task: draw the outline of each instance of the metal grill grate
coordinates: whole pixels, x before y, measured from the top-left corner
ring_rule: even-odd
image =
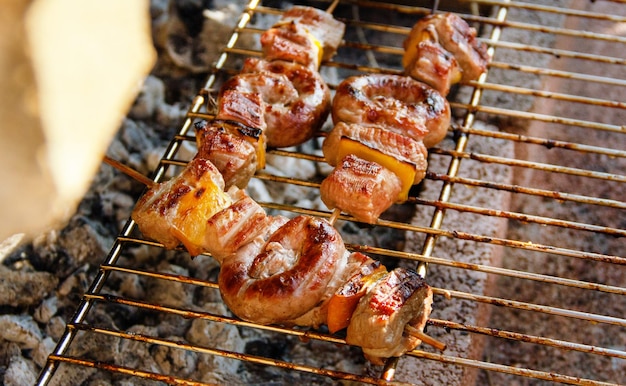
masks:
[[[129,249],[142,245],[151,252],[161,247],[139,236],[132,221],[126,224],[42,373],[38,384],[49,384],[60,367],[75,369],[80,366],[174,384],[202,384],[179,374],[90,359],[78,349],[81,339],[112,339],[197,353],[275,368],[287,374],[295,370],[322,379],[340,379],[374,384],[397,383],[437,383],[438,373],[396,376],[396,370],[408,357],[441,364],[440,371],[478,369],[473,378],[481,382],[531,384],[540,380],[576,384],[625,384],[626,362],[626,257],[620,255],[626,246],[625,186],[626,146],[626,81],[624,70],[626,63],[626,15],[623,1],[584,3],[573,0],[529,2],[482,0],[450,8],[478,28],[493,58],[488,71],[478,81],[462,85],[450,99],[456,118],[447,140],[431,151],[431,164],[443,167],[429,169],[425,183],[435,188],[433,196],[417,191],[408,204],[428,209],[429,217],[416,222],[380,220],[376,227],[404,233],[409,241],[402,249],[351,243],[350,248],[416,266],[428,277],[449,271],[478,276],[487,284],[474,283],[460,288],[453,281],[435,288],[436,302],[428,332],[444,338],[449,335],[469,336],[486,354],[437,352],[424,346],[389,364],[377,374],[325,367],[255,353],[233,352],[209,345],[194,345],[182,339],[124,331],[89,319],[93,307],[142,309],[158,318],[177,317],[206,320],[217,325],[231,325],[243,330],[264,330],[279,338],[294,337],[306,344],[315,341],[346,349],[343,338],[322,332],[272,326],[260,326],[206,310],[165,305],[145,299],[119,296],[106,291],[108,283],[121,277],[151,278],[194,291],[218,291],[217,283],[138,266],[124,256]],[[400,73],[401,42],[414,20],[430,11],[428,2],[420,6],[364,1],[342,1],[333,13],[348,24],[345,42],[332,62],[324,64],[325,74],[334,73],[338,79],[360,72]],[[164,179],[168,170],[187,163],[178,153],[185,142],[194,143],[193,121],[212,118],[205,103],[222,79],[237,72],[241,58],[260,55],[259,51],[240,45],[240,36],[262,33],[258,19],[278,17],[282,10],[252,1],[242,16],[206,84],[191,104],[185,123],[170,144],[154,175],[155,182]],[[472,324],[464,320],[439,318],[438,307],[455,302],[465,302],[486,315]],[[493,251],[500,257],[478,263],[448,254],[446,241],[464,244],[466,249]],[[318,189],[320,183],[263,171],[256,177],[269,183]],[[496,195],[509,205],[505,207],[493,202],[468,203],[456,197],[458,189]],[[330,217],[326,211],[279,202],[262,202],[266,209]],[[273,156],[324,163],[318,152],[298,150],[271,150]],[[490,175],[468,176],[462,172],[472,166],[478,170],[493,167],[511,178],[495,179]],[[496,231],[486,232],[457,225],[485,222],[496,224]],[[500,152],[476,152],[471,144],[492,141]],[[479,122],[495,123],[500,130],[493,130]],[[329,3],[319,2],[310,5],[323,8]],[[570,363],[587,363],[574,370]]]

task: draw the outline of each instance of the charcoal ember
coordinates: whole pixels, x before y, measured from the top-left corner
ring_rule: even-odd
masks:
[[[60,339],[65,330],[65,319],[61,316],[53,316],[50,320],[46,325],[44,330],[46,335],[56,340]]]
[[[21,307],[40,303],[46,296],[54,290],[58,283],[58,279],[53,275],[47,272],[31,272],[15,271],[0,265],[0,306]]]
[[[33,316],[36,321],[40,323],[48,323],[51,319],[58,311],[58,298],[55,296],[45,299],[34,312]]]
[[[146,292],[149,301],[160,305],[180,307],[188,306],[193,304],[193,294],[189,286],[180,282],[168,281],[161,279],[149,279],[147,282],[147,288]],[[166,262],[162,262],[157,269],[160,272],[184,276],[189,276],[188,269]]]
[[[192,344],[204,347],[214,347],[222,350],[234,352],[243,352],[245,344],[240,335],[236,326],[229,325],[222,323],[218,323],[203,319],[194,319],[191,326],[185,335],[186,339]],[[222,382],[232,378],[232,374],[236,374],[240,363],[239,361],[215,355],[203,355],[198,358],[198,371],[202,376],[202,381],[207,382],[225,384]],[[221,303],[207,303],[202,306],[204,311],[221,315],[228,314],[225,306]]]
[[[164,374],[175,374],[181,377],[189,377],[196,370],[198,359],[198,355],[194,352],[174,348],[165,346],[157,346],[153,351],[154,360]],[[165,337],[170,340],[177,341],[181,338],[178,336]]]
[[[77,366],[62,365],[56,370],[54,379],[50,383],[51,386],[80,385],[84,385],[87,380],[92,376],[97,373],[97,369],[89,367]]]
[[[103,226],[99,223],[92,221],[85,217],[80,216],[72,219],[73,224],[62,231],[58,241],[60,246],[79,264],[83,264],[98,265],[106,254],[113,241],[111,238],[101,236],[109,232],[102,230],[99,231],[96,229]]]
[[[162,2],[153,8],[152,19],[153,39],[159,53],[159,56],[155,70],[156,74],[164,74],[178,76],[193,74],[206,73],[215,57],[219,54],[219,50],[230,35],[243,9],[243,2],[237,1],[213,1],[212,7],[208,10],[209,2],[201,1],[171,1],[167,5]],[[247,40],[246,44],[249,48],[254,44],[252,38],[244,36],[242,40]]]
[[[4,386],[16,386],[31,385],[35,383],[38,373],[33,362],[20,356],[13,356],[10,360],[9,364],[4,375]]]
[[[36,348],[39,343],[43,338],[39,327],[32,317],[28,315],[0,315],[0,338],[3,340],[17,343],[22,349],[31,349]]]
[[[49,336],[43,339],[38,345],[31,353],[32,359],[35,364],[40,367],[44,366],[47,360],[47,356],[53,351],[56,345],[56,341]]]

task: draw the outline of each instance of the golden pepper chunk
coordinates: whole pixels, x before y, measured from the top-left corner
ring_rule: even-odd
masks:
[[[417,170],[417,166],[410,162],[404,160],[400,160],[392,156],[346,136],[342,136],[337,152],[337,158],[342,159],[346,156],[351,154],[368,161],[374,162],[391,171],[401,180],[402,188],[397,198],[397,202],[403,202],[407,200],[410,189],[413,184]]]
[[[214,215],[232,204],[231,198],[220,187],[216,185],[212,179],[207,179],[181,197],[173,223],[173,231],[177,233],[180,240],[192,256],[202,253],[204,249],[207,221]]]

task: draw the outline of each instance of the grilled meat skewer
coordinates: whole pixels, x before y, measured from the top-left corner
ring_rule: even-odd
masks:
[[[210,251],[220,264],[219,287],[225,303],[240,318],[257,323],[292,325],[316,328],[325,323],[334,332],[360,322],[353,316],[375,312],[376,296],[372,297],[370,293],[399,274],[395,271],[389,272],[377,262],[362,253],[349,253],[336,229],[325,220],[309,216],[299,216],[290,220],[281,216],[270,216],[241,190],[235,187],[226,192],[219,190],[223,185],[219,171],[207,160],[195,157],[181,174],[166,182],[153,184],[138,202],[132,216],[145,236],[163,243],[166,248],[173,248],[182,243],[192,256]],[[420,341],[412,334],[402,332],[408,324],[419,332],[424,328],[416,319],[403,316],[395,319],[383,327],[394,336],[413,336],[402,341],[401,348],[390,351],[384,342],[367,341],[370,358],[377,363],[383,355],[396,356],[414,348]],[[412,282],[420,277],[405,273],[407,284],[387,289],[388,294],[395,299],[408,298],[425,283]],[[430,299],[424,298],[424,309],[416,310],[417,305],[404,300],[389,305],[387,311],[406,316],[405,306],[417,315],[430,314]],[[378,328],[375,324],[356,329]],[[349,339],[354,339],[355,333],[348,332]]]

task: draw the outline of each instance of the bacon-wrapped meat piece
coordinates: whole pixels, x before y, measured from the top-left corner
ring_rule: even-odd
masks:
[[[316,326],[325,322],[326,315],[322,310],[334,292],[345,280],[345,276],[353,274],[344,272],[348,262],[348,254],[339,233],[326,221],[308,216],[298,216],[283,225],[275,231],[267,233],[267,239],[259,238],[241,248],[232,256],[224,260],[219,276],[219,284],[223,299],[231,311],[242,319],[263,324],[290,324],[304,326]]]
[[[297,145],[309,139],[320,129],[330,113],[331,105],[331,97],[330,90],[318,72],[307,68],[299,64],[280,60],[271,61],[257,58],[248,58],[244,63],[242,73],[247,76],[263,76],[267,73],[286,78],[295,91],[283,94],[281,89],[269,90],[263,88],[262,98],[265,103],[264,117],[267,127],[266,133],[267,139],[267,145],[271,147],[285,147]]]
[[[437,41],[427,40],[423,40],[415,45],[416,54],[412,62],[405,65],[406,73],[413,78],[423,82],[437,90],[441,95],[445,96],[449,94],[451,86],[459,82],[462,77],[461,69],[455,57],[441,46]]]
[[[349,77],[342,82],[337,88],[332,107],[332,115],[334,123],[342,122],[360,124],[366,126],[376,126],[408,136],[418,141],[423,141],[427,148],[432,147],[445,137],[450,121],[450,108],[446,99],[434,89],[409,77],[405,76],[378,74],[369,74]]]
[[[275,229],[278,224],[282,225],[287,219],[268,216],[262,207],[245,193],[245,191],[234,188],[228,192],[234,203],[215,214],[207,220],[204,249],[208,252],[221,264],[227,258],[258,237],[262,237],[269,230]]]
[[[335,166],[345,158],[349,153],[366,160],[377,163],[395,173],[402,182],[402,190],[397,200],[406,201],[410,187],[418,183],[424,178],[427,167],[427,150],[423,143],[401,134],[378,127],[355,124],[347,124],[339,121],[325,139],[322,148],[326,161],[330,166]]]

